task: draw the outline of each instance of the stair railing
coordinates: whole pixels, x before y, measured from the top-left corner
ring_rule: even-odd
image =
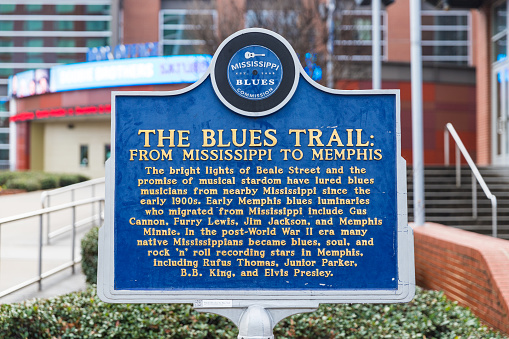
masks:
[[[473,218],[477,219],[478,215],[477,210],[477,181],[487,197],[491,201],[492,209],[492,236],[497,238],[497,200],[496,196],[492,194],[485,182],[477,167],[473,161],[457,133],[451,123],[447,123],[444,130],[444,162],[446,166],[449,166],[449,134],[452,136],[456,146],[455,150],[456,152],[456,186],[461,187],[461,182],[460,151],[470,167],[472,174],[472,208]]]

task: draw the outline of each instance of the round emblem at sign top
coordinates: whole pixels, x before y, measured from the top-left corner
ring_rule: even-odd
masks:
[[[227,72],[229,84],[236,94],[244,98],[251,100],[261,100],[269,97],[275,93],[281,83],[283,76],[283,68],[281,62],[275,53],[266,47],[258,45],[251,45],[243,48],[235,53],[229,62]]]
[[[212,64],[211,77],[213,87],[216,94],[223,104],[235,112],[246,116],[257,117],[264,116],[275,112],[284,106],[292,97],[298,84],[300,66],[291,46],[285,39],[271,31],[257,28],[239,31],[225,40],[218,49],[214,56]]]

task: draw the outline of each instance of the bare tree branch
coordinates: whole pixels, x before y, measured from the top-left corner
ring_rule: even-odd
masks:
[[[213,54],[222,41],[235,32],[247,27],[256,27],[269,29],[281,35],[288,40],[298,55],[302,65],[306,67],[305,54],[311,53],[316,55],[316,64],[322,68],[323,74],[322,79],[326,79],[327,42],[328,38],[327,17],[327,0],[215,0],[208,2],[194,0],[193,9],[207,9],[216,10],[217,17],[207,19],[196,17],[193,23],[198,28],[196,32],[197,38],[204,41],[203,52]],[[351,56],[363,54],[369,46],[346,44],[334,44],[334,55],[343,55],[343,60],[333,62],[334,78],[338,80],[347,79],[356,79],[370,76],[369,69],[365,63],[360,63],[352,60]],[[335,40],[344,41],[356,41],[367,38],[357,36],[358,32],[354,29],[341,29],[345,27],[354,27],[357,23],[355,17],[342,14],[355,8],[354,0],[336,0],[336,10],[334,15],[335,29]]]

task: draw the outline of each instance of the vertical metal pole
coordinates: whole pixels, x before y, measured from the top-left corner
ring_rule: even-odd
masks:
[[[102,214],[102,201],[99,201],[99,227],[102,226],[103,221]]]
[[[334,44],[334,20],[335,4],[335,0],[328,0],[328,16],[327,21],[328,33],[327,50],[328,54],[327,61],[327,87],[334,88],[333,64]]]
[[[473,34],[472,13],[468,12],[467,16],[468,24],[467,22],[468,32],[468,65],[470,66],[474,64],[473,55],[473,43],[474,39],[473,38]]]
[[[163,43],[163,28],[162,28],[164,24],[164,15],[163,11],[160,10],[159,13],[159,20],[158,43],[158,54],[159,56],[163,56],[163,50],[164,52]],[[214,22],[214,31],[216,31],[215,23],[215,19]]]
[[[75,250],[76,234],[75,219],[76,221],[75,214],[76,206],[73,206],[72,209],[72,246],[71,244],[72,250],[71,256],[72,264],[72,274],[75,274]]]
[[[492,211],[492,236],[496,238],[497,238],[498,234],[497,233],[498,224],[497,223],[497,201],[496,196],[491,195]]]
[[[412,125],[413,165],[414,209],[414,221],[417,226],[422,226],[425,222],[425,218],[424,175],[423,128],[422,93],[422,59],[421,36],[421,0],[410,0],[411,60],[411,82],[412,104]]]
[[[41,291],[42,289],[42,252],[43,246],[43,214],[40,214],[39,219],[39,248],[38,269],[38,290]]]
[[[449,166],[449,160],[450,162],[449,153],[449,132],[447,128],[447,126],[444,130],[444,162],[445,166]]]
[[[95,204],[93,203],[91,204],[92,208],[92,225],[94,225],[96,220],[95,215]],[[92,191],[92,198],[96,197],[95,196],[95,185],[94,183],[91,187]]]
[[[74,187],[71,191],[71,202],[75,202],[75,190]],[[74,210],[73,208],[73,212],[74,214]]]
[[[46,220],[47,218],[47,230],[46,241],[49,246],[50,242],[50,213],[47,213]],[[47,200],[47,207],[45,202],[45,204],[43,204],[43,208],[50,207],[50,196],[48,195],[46,196]]]
[[[507,139],[509,136],[506,123],[509,116],[508,98],[509,94],[509,76],[507,66],[505,66],[501,71],[502,76],[501,87],[500,99],[501,103],[501,108],[500,113],[498,118],[498,122],[501,134],[500,147],[499,151],[502,156],[506,156],[508,151]],[[506,43],[506,50],[505,52],[506,56],[509,56],[509,44]],[[509,0],[505,0],[506,14],[509,7]],[[509,15],[506,15],[506,20],[505,24],[508,28],[509,20]],[[497,144],[495,141],[495,145]],[[495,202],[496,204],[496,197]]]
[[[478,214],[477,211],[477,182],[474,174],[473,171],[471,175],[472,183],[472,204],[473,218],[476,219],[477,219]]]
[[[372,65],[372,85],[373,89],[381,89],[381,18],[381,0],[372,0]]]
[[[460,151],[458,146],[456,143],[455,151],[456,159],[455,164],[456,162],[456,186],[459,187],[461,186],[461,175],[460,156]]]
[[[121,43],[119,31],[120,23],[120,0],[112,0],[111,3],[110,7],[111,21],[110,30],[111,28],[110,46],[115,46]]]

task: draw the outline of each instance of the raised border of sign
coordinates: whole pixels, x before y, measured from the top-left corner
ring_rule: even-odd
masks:
[[[115,135],[116,117],[115,98],[122,96],[175,96],[191,91],[205,81],[213,69],[218,53],[216,53],[209,69],[198,82],[181,90],[166,92],[120,91],[112,93],[112,113],[111,117],[112,153],[106,164],[106,175],[109,179],[106,184],[105,221],[99,232],[99,263],[97,288],[99,297],[104,301],[112,303],[194,303],[196,308],[200,308],[204,311],[209,311],[213,308],[246,308],[254,304],[273,309],[292,308],[316,308],[319,303],[399,303],[408,302],[413,299],[415,292],[415,277],[413,239],[413,231],[407,222],[406,162],[401,155],[400,90],[335,90],[322,86],[311,79],[299,65],[300,72],[296,73],[296,77],[300,75],[313,86],[322,91],[337,95],[396,95],[397,188],[398,234],[398,288],[389,290],[375,289],[322,291],[314,290],[194,290],[177,291],[161,290],[116,290],[114,284],[114,203],[115,189],[114,185],[115,171]],[[286,41],[275,33],[259,29],[247,29],[234,34],[237,36],[247,31],[265,32]],[[274,112],[289,101],[298,84],[298,78],[292,92],[281,105],[264,113]],[[240,114],[251,116],[260,116],[239,112],[223,101],[226,106]]]

